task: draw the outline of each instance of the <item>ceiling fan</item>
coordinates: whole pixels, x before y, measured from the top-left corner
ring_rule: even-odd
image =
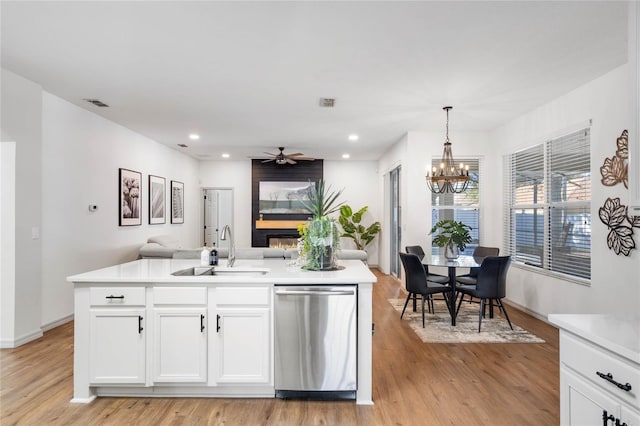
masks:
[[[273,161],[277,164],[281,165],[288,164],[296,164],[297,162],[296,160],[314,161],[316,158],[308,157],[304,157],[302,153],[284,154],[284,147],[277,147],[281,151],[277,154],[274,154],[266,152],[263,153],[273,157],[262,161],[262,163]]]

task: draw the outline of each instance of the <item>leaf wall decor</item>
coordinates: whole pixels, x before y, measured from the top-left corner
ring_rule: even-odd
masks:
[[[616,255],[621,255],[629,256],[631,251],[636,247],[633,235],[634,233],[633,228],[640,228],[640,216],[629,216],[628,211],[628,207],[620,203],[620,198],[607,198],[603,206],[599,210],[599,219],[608,227],[609,231],[607,238],[607,244],[609,248],[614,251]]]
[[[602,176],[601,183],[606,186],[613,186],[621,182],[628,189],[628,132],[625,128],[616,142],[617,148],[615,155],[611,158],[605,158],[603,165],[599,168]]]

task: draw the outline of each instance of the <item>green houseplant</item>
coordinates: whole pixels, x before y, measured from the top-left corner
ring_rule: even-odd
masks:
[[[339,223],[343,229],[343,233],[339,236],[350,238],[353,240],[358,250],[364,250],[366,246],[372,242],[381,229],[380,222],[377,221],[366,227],[361,223],[364,213],[368,210],[368,206],[364,206],[359,210],[354,213],[350,206],[345,204],[340,207],[340,216],[338,219]]]
[[[305,269],[312,270],[322,270],[335,269],[335,255],[338,248],[339,234],[335,220],[327,216],[339,209],[342,203],[336,203],[343,190],[335,191],[325,185],[324,180],[319,180],[315,186],[310,185],[308,199],[301,199],[301,204],[313,217],[305,224],[304,229],[299,229],[302,244],[301,253],[306,262]]]
[[[438,247],[445,248],[445,256],[448,258],[457,258],[460,250],[464,250],[467,244],[471,243],[472,240],[469,232],[472,228],[469,226],[451,219],[444,219],[437,222],[431,229],[430,234],[438,233],[433,239],[433,241]]]

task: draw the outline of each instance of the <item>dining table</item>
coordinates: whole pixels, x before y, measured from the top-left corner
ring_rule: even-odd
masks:
[[[456,326],[456,311],[455,306],[457,298],[456,282],[457,268],[468,268],[479,267],[482,262],[483,258],[466,255],[461,255],[456,258],[452,259],[442,255],[427,255],[422,259],[422,263],[431,267],[444,267],[448,268],[449,284],[451,288],[451,301],[448,305],[451,317],[451,325]]]

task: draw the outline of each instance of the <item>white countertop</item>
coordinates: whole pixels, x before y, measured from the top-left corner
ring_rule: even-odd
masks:
[[[269,269],[266,274],[237,274],[194,276],[172,276],[172,272],[191,267],[200,266],[199,259],[142,259],[134,261],[67,277],[68,281],[75,283],[212,283],[263,283],[286,284],[342,284],[375,283],[376,277],[361,260],[338,260],[337,264],[345,268],[337,271],[308,271],[294,265],[290,259],[237,259],[232,269],[237,270],[248,270]],[[219,265],[220,269],[225,269],[227,260],[223,259]]]
[[[552,314],[548,316],[550,322],[567,331],[586,339],[640,365],[640,313],[625,315],[603,314]]]

